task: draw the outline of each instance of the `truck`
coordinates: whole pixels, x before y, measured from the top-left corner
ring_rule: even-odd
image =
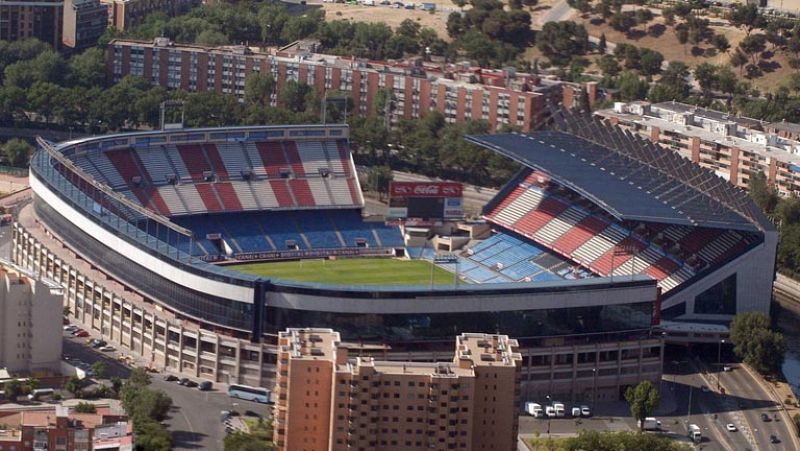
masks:
[[[525,412],[530,415],[537,418],[542,417],[544,413],[541,405],[537,403],[527,402],[525,405]]]
[[[643,427],[641,420],[639,425],[643,430],[650,431],[657,431],[661,429],[661,422],[654,417],[646,417],[643,422]]]
[[[566,409],[564,404],[560,402],[554,402],[553,404],[553,408],[555,412],[555,416],[558,417],[564,417],[566,414]]]
[[[700,443],[702,439],[702,435],[701,430],[699,426],[695,424],[690,424],[688,428],[688,435],[691,440],[695,443]]]

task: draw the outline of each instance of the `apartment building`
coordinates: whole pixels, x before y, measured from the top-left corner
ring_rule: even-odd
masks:
[[[0,2],[0,40],[13,41],[28,38],[35,38],[50,44],[56,49],[60,48],[62,36],[62,23],[64,0],[5,0]]]
[[[108,25],[108,7],[100,2],[100,0],[65,0],[64,5],[62,42],[64,47],[77,51],[96,45],[100,37],[104,32]]]
[[[0,368],[6,368],[10,373],[33,374],[42,374],[60,371],[62,341],[63,288],[55,282],[40,277],[9,262],[0,261]]]
[[[5,425],[0,432],[0,450],[17,451],[64,450],[85,451],[101,450],[130,451],[134,450],[134,438],[132,425],[120,411],[103,402],[98,402],[95,413],[79,413],[74,410],[74,405],[46,405],[16,406],[9,408],[0,409],[0,424]]]
[[[800,131],[796,124],[770,124],[750,118],[743,118],[676,102],[666,102],[654,104],[639,101],[626,104],[619,102],[611,109],[600,110],[595,113],[611,122],[637,133],[675,152],[712,171],[732,184],[744,189],[748,188],[751,175],[760,172],[765,174],[769,183],[781,196],[800,192],[800,142],[794,140],[791,132],[792,126]]]
[[[275,397],[275,442],[279,450],[457,450],[515,450],[518,430],[519,375],[521,357],[516,351],[518,342],[502,335],[474,334],[465,333],[456,337],[455,356],[451,362],[432,363],[380,361],[370,357],[350,357],[337,332],[330,329],[290,329],[279,335],[279,355]]]
[[[471,67],[467,64],[450,65],[445,68],[418,60],[407,62],[375,62],[314,53],[303,50],[263,50],[240,46],[208,47],[193,45],[175,44],[163,37],[152,41],[114,40],[109,44],[107,58],[107,73],[110,80],[116,82],[128,75],[136,75],[164,88],[192,91],[213,91],[243,97],[246,77],[254,73],[271,73],[276,81],[278,93],[289,80],[307,83],[320,92],[345,93],[352,98],[353,108],[349,113],[364,115],[387,114],[392,122],[421,117],[426,111],[439,110],[451,124],[468,120],[485,120],[493,131],[505,124],[527,132],[540,125],[547,115],[548,106],[562,102],[562,83],[516,72],[512,69],[486,70]],[[376,111],[376,101],[381,91],[390,93],[389,111]],[[272,103],[277,104],[280,100],[276,95]]]
[[[200,0],[100,0],[108,9],[108,25],[122,31],[127,30],[142,23],[147,16],[155,12],[162,12],[171,17],[179,15],[200,4]]]

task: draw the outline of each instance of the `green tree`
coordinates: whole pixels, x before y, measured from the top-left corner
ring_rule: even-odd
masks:
[[[128,378],[127,383],[139,387],[145,387],[151,383],[151,376],[144,368],[138,367],[132,370]]]
[[[660,401],[660,396],[656,387],[648,379],[639,383],[637,386],[628,388],[625,393],[625,398],[629,405],[632,415],[639,423],[640,430],[644,430],[644,419],[649,416],[652,416]]]
[[[74,55],[70,58],[68,63],[69,69],[69,83],[74,86],[76,85],[88,87],[105,86],[106,68],[105,53],[100,47],[93,47],[79,54]]]
[[[641,79],[637,74],[629,71],[621,73],[617,81],[620,99],[624,101],[642,100],[646,97],[649,86],[646,81]]]
[[[11,165],[21,167],[27,166],[34,149],[29,143],[17,138],[12,138],[3,145],[2,148],[3,154],[5,158]]]
[[[82,380],[76,376],[71,376],[64,384],[63,388],[74,396],[79,397],[83,386]]]
[[[758,172],[751,175],[749,181],[749,195],[753,200],[767,215],[771,215],[777,205],[778,198],[774,191],[769,187],[766,175],[762,172]]]
[[[12,379],[4,383],[3,388],[5,398],[13,402],[17,400],[18,397],[24,394],[24,388],[22,382],[16,379]]]
[[[645,48],[640,50],[640,72],[646,76],[653,76],[661,73],[661,67],[664,60],[663,56],[660,52]]]
[[[92,403],[84,402],[79,402],[75,407],[75,412],[80,413],[89,414],[93,414],[97,412],[96,406]]]
[[[169,432],[161,425],[153,420],[145,419],[134,419],[134,431],[136,435],[136,451],[170,451],[172,448],[172,438]]]
[[[761,374],[774,374],[779,372],[784,360],[786,349],[786,345],[783,335],[770,329],[770,322],[768,316],[760,312],[744,312],[736,315],[730,325],[730,337],[734,347],[734,353]]]
[[[726,36],[721,34],[715,34],[712,39],[712,43],[717,50],[722,53],[727,53],[730,48],[730,43]]]
[[[393,179],[393,174],[391,168],[388,166],[378,166],[373,168],[369,171],[366,184],[369,190],[379,193],[380,196],[389,192],[389,185]]]
[[[620,71],[620,66],[615,57],[611,55],[604,55],[597,60],[597,64],[600,69],[604,75],[611,76],[616,76]]]
[[[224,439],[224,451],[270,451],[275,448],[270,439],[262,440],[257,440],[250,434],[239,432],[234,432],[234,433],[226,435]]]
[[[588,48],[588,34],[583,25],[569,21],[562,22],[547,22],[536,36],[536,47],[555,65],[565,67],[571,60],[573,56],[585,54]]]
[[[607,44],[606,37],[605,33],[601,33],[601,35],[598,42],[598,52],[603,56],[606,52],[607,48]]]
[[[108,374],[108,366],[102,361],[98,360],[91,365],[91,369],[95,377],[99,379],[105,379]]]
[[[271,105],[271,98],[274,93],[276,84],[274,78],[271,73],[264,74],[260,73],[254,73],[248,76],[245,81],[245,87],[244,94],[245,102],[249,105],[257,105],[263,107]]]
[[[693,448],[665,436],[652,434],[625,432],[608,432],[592,430],[581,430],[576,437],[568,437],[563,444],[564,451],[610,451],[614,450],[637,451],[689,451]]]
[[[741,76],[744,68],[747,63],[747,57],[738,47],[731,56],[729,62],[734,67],[738,67],[740,76]]]
[[[760,55],[766,48],[765,44],[766,42],[764,35],[760,34],[746,36],[739,44],[739,49],[746,55],[750,56],[752,65],[756,65],[759,61]]]
[[[697,66],[694,71],[694,76],[701,88],[705,96],[708,96],[711,90],[715,89],[717,85],[717,66],[704,62]]]
[[[754,4],[735,4],[730,14],[729,19],[732,24],[743,29],[746,33],[749,36],[752,31],[757,28],[761,28],[766,25],[766,21],[763,15],[761,14],[757,5],[753,3]]]

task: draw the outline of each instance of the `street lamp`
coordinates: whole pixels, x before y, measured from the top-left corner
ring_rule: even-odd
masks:
[[[547,413],[547,409],[545,406],[545,413],[547,414],[548,420],[547,425],[547,429],[548,441],[550,438],[550,433],[551,419],[551,415]],[[548,406],[551,402],[551,396],[546,394],[546,398],[548,402]],[[551,413],[553,412],[551,409]]]
[[[597,368],[592,368],[593,376],[593,384],[592,405],[592,412],[596,411],[595,410],[596,397],[597,381]]]
[[[717,387],[718,391],[720,390],[721,386],[721,376],[722,372],[721,357],[721,348],[725,341],[726,340],[722,339],[718,342],[718,359],[717,364],[718,368],[717,377]]]

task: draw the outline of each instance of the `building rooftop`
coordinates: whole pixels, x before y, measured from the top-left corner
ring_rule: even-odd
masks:
[[[519,346],[517,340],[511,339],[504,335],[496,335],[468,333],[464,333],[456,338],[456,359],[471,361],[474,366],[515,366],[522,357],[515,351]]]
[[[331,329],[317,328],[302,329],[298,328],[293,328],[279,334],[279,342],[283,348],[282,350],[290,353],[294,359],[326,360],[336,360],[336,350],[341,340],[339,333]]]
[[[416,375],[436,377],[469,377],[474,375],[473,370],[466,368],[462,368],[450,362],[405,362],[377,361],[368,357],[366,358],[358,357],[352,368],[365,367],[373,367],[377,372],[389,375]]]
[[[697,106],[674,101],[667,101],[650,105],[653,107],[678,113],[691,113],[696,116],[722,122],[734,122],[746,128],[750,128],[762,130],[766,122],[761,120],[733,115],[715,110],[711,110]],[[648,102],[643,101],[639,104],[648,104]]]
[[[774,122],[767,124],[767,128],[773,128],[780,131],[785,131],[795,133],[800,133],[800,124],[793,123],[791,122],[782,121],[778,122]]]
[[[611,109],[604,109],[595,113],[602,117],[615,117],[622,120],[648,126],[658,127],[661,131],[678,133],[692,137],[697,137],[704,141],[738,148],[761,156],[775,159],[790,164],[800,164],[800,156],[794,155],[781,148],[752,142],[745,139],[733,136],[725,136],[696,126],[679,124],[657,117],[618,112]],[[799,127],[797,124],[789,124]]]

